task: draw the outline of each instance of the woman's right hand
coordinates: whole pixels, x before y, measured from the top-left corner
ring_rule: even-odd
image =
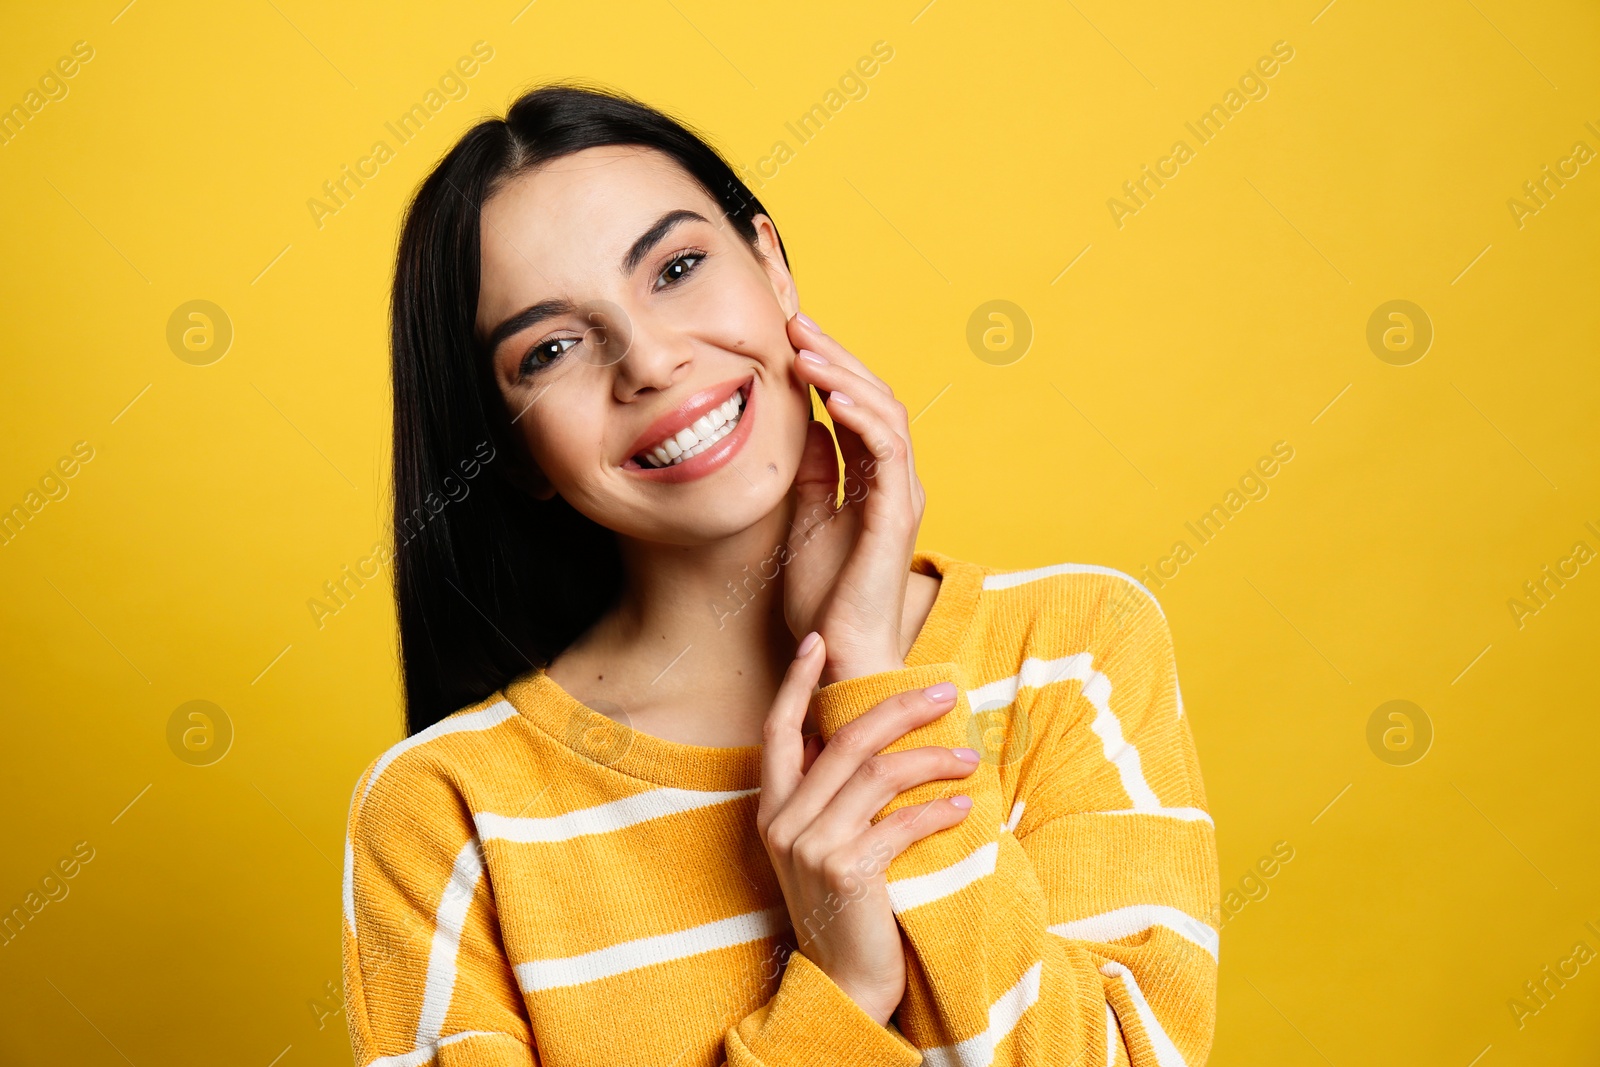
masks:
[[[975,750],[927,746],[886,754],[880,751],[913,729],[939,718],[955,705],[956,688],[949,683],[890,697],[840,729],[824,746],[818,737],[803,740],[800,729],[825,659],[822,638],[808,633],[785,675],[764,726],[761,789],[757,825],[783,893],[800,950],[881,1025],[886,1024],[905,993],[906,973],[903,942],[886,891],[886,871],[891,860],[915,841],[963,821],[971,807],[970,797],[955,797],[901,808],[873,825],[872,817],[903,791],[932,780],[964,777],[978,766]]]

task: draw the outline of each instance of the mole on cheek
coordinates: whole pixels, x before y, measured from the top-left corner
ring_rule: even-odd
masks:
[[[769,463],[768,467],[768,471],[775,474],[779,472],[774,463]]]
[[[735,342],[735,347],[742,347],[746,344],[746,340],[740,339]]]

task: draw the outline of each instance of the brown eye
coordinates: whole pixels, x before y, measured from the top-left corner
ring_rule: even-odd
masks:
[[[526,354],[519,367],[519,377],[523,377],[555,362],[564,354],[568,347],[579,343],[579,338],[553,338],[537,344]]]
[[[694,271],[705,257],[705,253],[695,252],[686,252],[674,258],[666,267],[658,277],[662,284],[658,288],[674,284]]]

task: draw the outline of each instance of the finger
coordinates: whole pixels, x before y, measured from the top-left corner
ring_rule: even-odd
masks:
[[[826,743],[810,770],[786,798],[785,809],[794,813],[797,825],[808,826],[866,760],[914,729],[938,718],[954,707],[953,687],[949,687],[952,695],[942,698],[930,697],[927,690],[912,690],[889,697],[843,727]]]
[[[818,534],[812,529],[820,524],[832,522],[846,508],[858,508],[866,493],[862,487],[871,481],[875,465],[868,448],[858,435],[836,422],[832,433],[822,421],[807,424],[807,438],[795,480],[795,509],[790,542],[809,541]],[[835,455],[835,434],[839,456]],[[842,486],[844,501],[839,500]]]
[[[802,764],[802,774],[808,772],[823,748],[823,742],[820,734],[813,733],[805,737],[804,758]]]
[[[859,437],[871,459],[864,455],[853,462],[858,473],[870,472],[870,482],[877,491],[869,494],[862,512],[864,521],[867,515],[904,514],[918,519],[913,509],[908,459],[910,452],[909,444],[878,414],[855,402],[855,398],[841,399],[845,394],[836,393],[829,398],[827,409],[837,426]]]
[[[875,410],[874,406],[864,405],[851,394],[836,392],[827,398],[827,413],[834,421],[835,426],[841,426],[857,435],[878,462],[878,467],[893,460],[897,442],[902,455],[910,452],[910,446],[882,411]]]
[[[846,837],[860,832],[885,805],[907,790],[933,780],[966,778],[978,767],[980,756],[974,749],[953,749],[942,746],[924,746],[898,752],[878,754],[862,764],[813,822],[809,832]],[[965,760],[957,752],[967,753]]]
[[[842,391],[861,404],[881,413],[885,419],[906,426],[904,407],[890,392],[874,386],[872,380],[846,364],[829,358],[826,354],[808,348],[796,354],[794,365],[797,376],[823,393],[825,402],[834,390]],[[821,357],[822,362],[814,361],[811,356]]]
[[[811,526],[830,517],[834,509],[838,494],[840,472],[834,448],[834,437],[823,422],[807,423],[805,444],[794,482],[795,500],[795,524],[797,534],[804,535]]]
[[[844,497],[839,503],[840,508],[853,508],[858,512],[876,479],[877,462],[870,447],[859,434],[843,423],[833,419],[833,432],[838,444],[841,466],[841,483]],[[832,418],[832,410],[825,401],[824,408]]]
[[[892,394],[892,389],[856,356],[818,328],[808,326],[796,315],[788,320],[789,335],[796,348],[809,348],[820,353],[831,361],[845,365],[873,384],[874,388]]]
[[[842,444],[858,436],[872,457],[851,462],[857,472],[869,478],[864,492],[858,491],[859,480],[847,476],[846,491],[857,531],[853,549],[836,578],[836,587],[847,591],[848,599],[860,609],[874,613],[887,624],[902,650],[910,644],[898,628],[909,579],[907,561],[912,554],[923,511],[913,497],[913,485],[909,472],[909,446],[872,414],[845,399],[846,394],[835,392],[828,405]]]
[[[788,321],[790,336],[797,348],[810,347],[832,361],[846,366],[889,395],[894,395],[891,387],[879,377],[861,360],[814,324],[808,326],[798,313]],[[917,479],[914,453],[908,453],[908,464],[909,474],[914,484],[913,495],[917,501],[919,516],[925,499],[920,483]],[[908,422],[903,432],[909,446],[911,442]]]
[[[832,414],[831,393],[837,391],[877,412],[906,444],[907,476],[911,499],[916,500],[919,513],[922,499],[920,482],[916,477],[914,453],[911,446],[910,421],[906,406],[891,394],[872,389],[866,379],[845,365],[835,363],[817,364],[797,353],[795,364],[797,376],[817,388],[824,397],[825,408]],[[858,462],[848,454],[845,458],[848,465]],[[846,450],[841,440],[841,453]]]
[[[888,845],[889,853],[880,870],[886,868],[891,861],[916,841],[958,824],[965,819],[971,808],[971,797],[960,796],[938,799],[899,809],[882,819],[863,835],[861,840],[869,854],[877,855],[881,852],[873,847],[880,841]]]
[[[781,809],[801,780],[805,756],[801,728],[825,659],[825,644],[820,635],[812,633],[801,644],[811,641],[811,646],[792,660],[779,687],[763,727],[761,810],[774,813]]]

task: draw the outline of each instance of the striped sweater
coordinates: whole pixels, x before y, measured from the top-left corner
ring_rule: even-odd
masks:
[[[889,695],[951,679],[961,694],[953,711],[897,740],[886,752],[928,744],[977,748],[984,757],[972,775],[908,789],[881,811],[966,792],[975,802],[963,822],[914,843],[889,864],[885,878],[907,953],[907,991],[889,1026],[880,1026],[799,950],[780,889],[756,830],[761,747],[707,748],[646,736],[583,705],[538,668],[389,749],[364,771],[352,797],[345,854],[343,948],[346,1013],[357,1062],[364,1067],[444,1066],[907,1067],[1201,1065],[1212,1042],[1216,993],[1218,888],[1215,843],[1163,612],[1146,588],[1117,570],[1073,563],[1010,573],[919,550],[912,567],[943,578],[934,605],[902,667],[822,686],[814,696],[824,739]],[[801,924],[827,923],[833,903]]]

